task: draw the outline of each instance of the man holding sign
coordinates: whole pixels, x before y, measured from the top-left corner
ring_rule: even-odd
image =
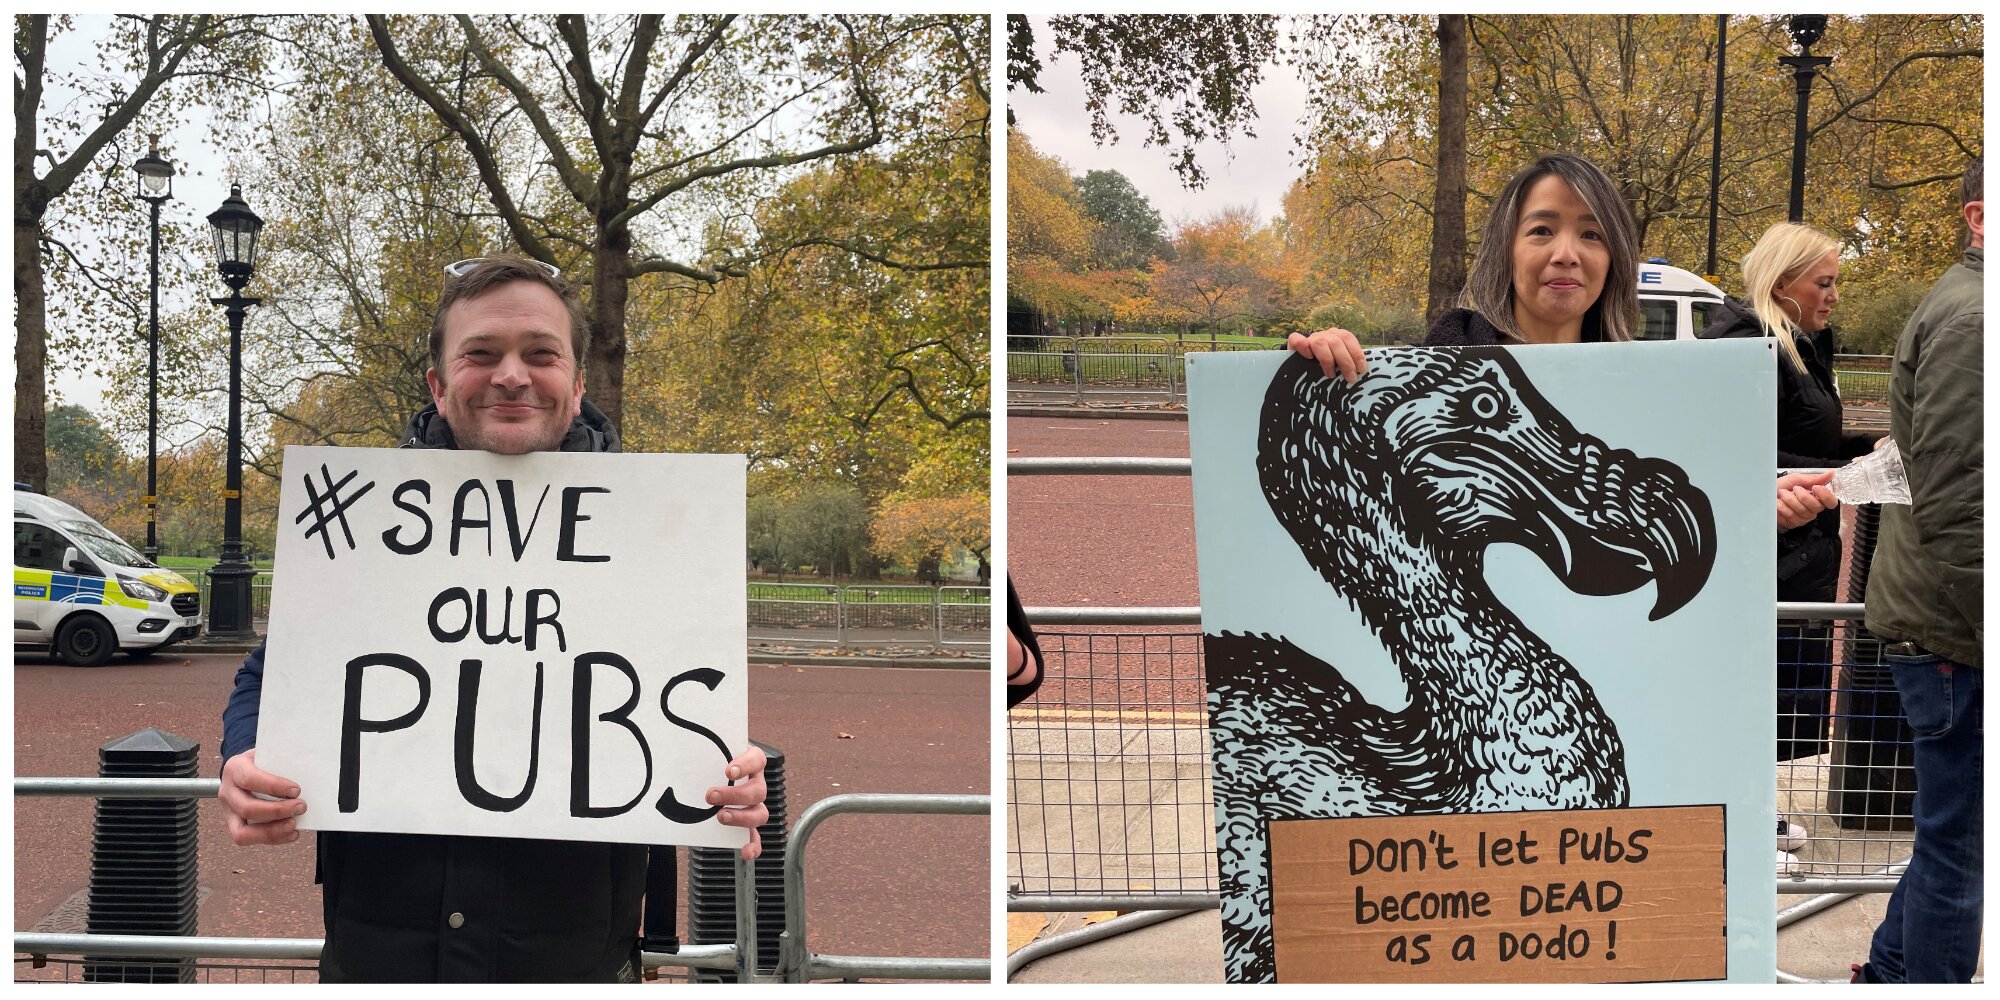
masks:
[[[706,831],[677,843],[718,842],[712,821],[734,828],[746,860],[762,852],[756,830],[766,819],[763,751],[752,747],[734,756],[699,713],[720,687],[721,730],[741,747],[743,685],[706,661],[641,694],[657,665],[635,650],[600,650],[595,619],[641,610],[607,597],[651,582],[608,556],[667,543],[649,531],[619,535],[610,494],[638,495],[637,456],[591,465],[605,474],[587,486],[550,482],[552,460],[509,460],[507,478],[463,474],[493,464],[477,456],[437,456],[438,493],[392,452],[325,452],[353,456],[345,480],[319,463],[303,477],[313,501],[301,557],[322,560],[286,594],[324,584],[366,559],[401,559],[381,586],[426,586],[430,611],[399,611],[364,629],[274,603],[273,620],[299,623],[280,639],[266,705],[265,645],[248,656],[226,710],[220,797],[237,845],[295,842],[309,807],[300,788],[323,789],[337,766],[338,794],[312,793],[326,931],[323,981],[630,981],[638,977],[637,937],[650,841],[640,830]],[[575,291],[545,264],[510,255],[452,265],[434,317],[428,382],[434,402],[411,419],[401,447],[510,455],[618,452],[617,431],[583,396],[579,361],[587,328]],[[719,506],[663,496],[689,532],[739,516],[740,491],[708,490]],[[676,799],[671,777],[707,752],[723,765],[724,784]],[[645,755],[638,795],[620,807],[615,789],[632,775],[602,766],[618,747]],[[543,744],[571,751],[566,801],[559,772],[543,775],[544,794],[534,796]],[[529,703],[519,662],[496,662],[481,681],[487,655],[505,657],[511,644],[535,660]],[[259,714],[279,719],[267,734],[273,774],[257,762]],[[677,607],[681,617],[727,618],[729,595],[701,608]],[[427,635],[416,656],[349,649],[355,644],[384,648]],[[527,563],[545,587],[493,585]],[[447,793],[411,800],[431,772],[442,770]],[[688,468],[731,471],[713,456],[683,456]],[[364,512],[388,521],[386,532],[352,531]],[[551,739],[542,740],[545,660],[548,667]],[[669,640],[644,651],[671,658],[686,651]],[[511,721],[532,719],[523,754]],[[631,699],[605,712],[599,703],[628,687]],[[444,660],[421,653],[472,639]],[[654,747],[667,788],[656,792]],[[574,682],[565,685],[561,669],[573,658]],[[467,827],[507,836],[460,835]]]

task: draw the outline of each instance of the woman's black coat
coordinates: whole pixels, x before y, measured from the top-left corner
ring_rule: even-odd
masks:
[[[1870,451],[1878,435],[1844,431],[1842,407],[1832,370],[1834,336],[1830,327],[1813,334],[1795,335],[1795,343],[1806,370],[1802,371],[1781,353],[1778,358],[1776,468],[1832,468]],[[1833,601],[1840,565],[1839,510],[1823,511],[1813,522],[1779,535],[1777,595],[1780,601]],[[1716,320],[1699,335],[1702,339],[1766,336],[1751,306],[1732,297],[1724,301]]]

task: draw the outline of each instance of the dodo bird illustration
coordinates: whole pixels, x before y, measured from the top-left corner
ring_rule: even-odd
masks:
[[[1278,636],[1211,632],[1205,636],[1227,966],[1232,982],[1275,979],[1266,824],[1276,819],[1621,806],[1629,802],[1623,747],[1616,727],[1580,673],[1496,599],[1481,573],[1488,545],[1515,542],[1536,553],[1571,591],[1590,596],[1622,595],[1655,583],[1654,621],[1675,612],[1703,589],[1714,560],[1715,531],[1708,499],[1674,463],[1614,448],[1576,428],[1537,392],[1505,348],[1383,352],[1356,383],[1322,376],[1315,362],[1295,355],[1282,365],[1267,391],[1259,422],[1256,465],[1269,506],[1308,562],[1376,635],[1408,687],[1408,706],[1394,712],[1368,702],[1337,668]]]

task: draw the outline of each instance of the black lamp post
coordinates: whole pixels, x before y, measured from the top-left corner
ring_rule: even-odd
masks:
[[[261,301],[241,294],[254,272],[257,239],[263,223],[242,198],[240,185],[232,185],[231,194],[218,210],[207,217],[213,231],[220,275],[232,291],[228,297],[210,299],[213,305],[225,306],[230,327],[228,448],[225,491],[225,531],[220,561],[209,571],[211,600],[207,628],[211,637],[225,639],[254,638],[251,628],[253,569],[244,558],[241,541],[241,325],[249,307]]]
[[[1780,64],[1793,68],[1796,87],[1796,107],[1795,132],[1788,220],[1797,223],[1803,221],[1803,197],[1807,136],[1807,111],[1812,80],[1818,72],[1834,60],[1830,57],[1810,55],[1810,48],[1822,38],[1828,19],[1826,15],[1793,15],[1788,19],[1787,30],[1800,51],[1800,55],[1781,57]]]
[[[173,164],[157,155],[157,134],[153,134],[148,154],[136,161],[132,166],[138,178],[137,196],[150,203],[150,313],[148,399],[148,455],[146,495],[143,499],[146,510],[146,532],[144,554],[150,560],[158,560],[158,547],[156,529],[157,501],[157,409],[159,336],[158,313],[159,271],[159,219],[161,205],[172,197]]]

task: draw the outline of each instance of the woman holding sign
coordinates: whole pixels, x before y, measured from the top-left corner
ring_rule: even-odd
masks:
[[[1518,172],[1495,199],[1457,308],[1444,313],[1431,328],[1421,346],[1473,346],[1626,341],[1638,324],[1640,312],[1636,291],[1638,248],[1635,222],[1612,181],[1590,162],[1569,154],[1550,154]],[[1291,334],[1288,347],[1318,360],[1325,375],[1357,379],[1366,366],[1357,337],[1346,329],[1332,328],[1309,334]]]
[[[1495,198],[1458,307],[1440,316],[1421,346],[1510,346],[1627,341],[1640,321],[1636,271],[1640,255],[1634,219],[1612,179],[1581,157],[1551,153],[1518,172]],[[1841,434],[1839,404],[1825,360],[1810,338],[1826,338],[1825,357],[1832,356],[1825,322],[1836,297],[1832,278],[1838,262],[1833,241],[1801,226],[1774,226],[1743,263],[1755,310],[1732,299],[1721,321],[1701,336],[1761,336],[1779,322],[1789,331],[1780,340],[1793,370],[1781,359],[1779,465],[1823,468],[1865,451],[1869,441]],[[1828,473],[1787,475],[1777,482],[1776,509],[1782,554],[1788,538],[1824,535],[1819,547],[1801,546],[1811,556],[1810,591],[1788,586],[1781,554],[1779,600],[1829,601],[1839,562],[1838,521]],[[1358,380],[1367,365],[1357,338],[1344,328],[1290,336],[1287,347],[1318,361],[1325,376]],[[1788,852],[1805,843],[1804,829],[1779,818],[1776,859],[1781,869],[1797,862]],[[1816,367],[1811,373],[1790,340],[1805,337]],[[1817,738],[1780,732],[1780,759],[1794,740]],[[1804,645],[1794,640],[1788,660],[1830,659],[1800,654]],[[1781,705],[1780,727],[1798,716]],[[1813,686],[1781,675],[1782,687]],[[1823,697],[1809,715],[1824,716]],[[1794,424],[1811,434],[1785,435]],[[1840,455],[1838,459],[1805,458],[1800,455]]]

